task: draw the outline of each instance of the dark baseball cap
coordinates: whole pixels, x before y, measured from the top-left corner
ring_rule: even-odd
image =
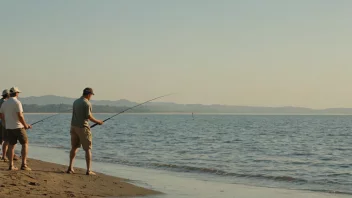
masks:
[[[91,94],[95,95],[92,88],[87,87],[87,88],[84,89],[83,92],[84,95]]]
[[[3,89],[2,96],[6,96],[6,95],[10,94],[10,91],[7,89],[5,89],[4,91]]]

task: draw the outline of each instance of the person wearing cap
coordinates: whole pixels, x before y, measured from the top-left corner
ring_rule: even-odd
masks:
[[[89,120],[102,126],[103,121],[95,119],[92,114],[92,107],[90,101],[89,101],[94,93],[92,88],[85,88],[83,91],[83,95],[79,98],[75,100],[73,104],[73,108],[70,133],[71,137],[71,146],[69,167],[68,168],[67,173],[74,174],[73,164],[78,148],[82,146],[85,152],[86,163],[87,169],[86,175],[96,175],[91,169],[91,161],[92,153],[91,155],[92,143],[92,135],[90,129]]]
[[[9,146],[8,151],[9,149],[9,170],[18,170],[18,168],[14,166],[13,162],[15,146],[17,144],[18,140],[22,146],[21,154],[22,156],[22,161],[21,170],[32,170],[27,166],[28,143],[28,139],[27,135],[26,130],[32,128],[31,126],[26,123],[23,113],[23,108],[21,103],[18,99],[18,96],[21,91],[16,87],[12,87],[10,90],[10,98],[1,106],[0,110],[2,121],[6,123],[6,130],[8,134]]]
[[[0,144],[2,144],[2,155],[1,160],[5,161],[3,162],[8,162],[8,157],[7,157],[9,153],[8,152],[8,144],[9,146],[8,138],[8,134],[5,127],[5,123],[2,123],[1,120],[1,116],[0,119]],[[2,105],[10,96],[10,93],[8,89],[4,89],[2,93],[2,97],[0,100],[0,109]],[[20,157],[15,154],[14,156],[14,160],[17,161],[19,158]]]
[[[1,160],[7,161],[6,152],[7,154],[8,144],[8,138],[5,126],[5,122],[1,122],[0,123],[0,144],[2,144],[2,155]],[[2,105],[9,97],[9,91],[8,89],[4,89],[2,93],[2,98],[0,100],[0,109]],[[1,118],[0,120],[1,121]]]

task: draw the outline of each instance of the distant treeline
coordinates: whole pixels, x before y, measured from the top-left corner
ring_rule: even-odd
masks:
[[[72,112],[72,105],[62,104],[41,105],[31,104],[23,104],[23,108],[25,113],[64,113],[68,113]],[[122,107],[103,105],[93,105],[93,112],[98,113],[116,113],[122,111],[129,107]],[[148,108],[141,106],[134,109],[129,110],[128,112],[143,113],[143,112],[147,113],[151,111]]]
[[[170,112],[181,113],[188,113],[192,112],[197,113],[226,113],[249,114],[270,114],[274,113],[281,114],[338,114],[352,115],[352,108],[334,108],[318,110],[311,109],[307,108],[291,107],[253,107],[237,106],[215,105],[205,105],[189,104],[185,105],[179,104],[154,104],[149,104],[143,105],[128,111],[128,112],[133,113],[166,113]],[[68,113],[72,112],[72,105],[66,104],[50,104],[46,105],[28,104],[23,104],[24,111],[27,113],[55,113],[59,112],[63,113],[67,112]],[[93,112],[98,113],[115,113],[120,112],[131,106],[121,106],[99,105],[93,105]]]

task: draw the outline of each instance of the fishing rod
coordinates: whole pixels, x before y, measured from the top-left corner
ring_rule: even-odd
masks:
[[[161,96],[158,97],[147,101],[134,106],[126,109],[108,118],[102,121],[105,122],[108,120],[109,120],[114,117],[125,112],[134,108],[140,106],[144,104],[158,99],[161,98],[171,95],[174,95],[172,94],[169,94]],[[96,126],[97,125],[99,124],[96,123],[94,124],[89,128],[92,128]]]
[[[59,115],[61,113],[57,113],[57,114],[52,115],[44,118],[40,120],[35,122],[32,124],[30,125],[32,126],[38,123],[48,119],[55,116]],[[60,104],[59,110],[60,109],[62,104]],[[70,110],[65,110],[68,111],[73,109],[68,109]]]

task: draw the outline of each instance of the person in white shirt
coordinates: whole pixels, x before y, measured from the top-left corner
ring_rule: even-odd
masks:
[[[7,101],[3,103],[0,109],[0,116],[3,123],[5,123],[7,133],[8,133],[9,146],[8,151],[9,149],[9,170],[18,170],[18,168],[14,166],[13,160],[14,156],[15,145],[16,145],[18,140],[22,146],[21,155],[22,153],[22,161],[21,170],[32,170],[27,166],[28,143],[28,139],[26,129],[30,129],[32,126],[27,124],[24,117],[22,105],[18,98],[20,91],[17,87],[12,87],[10,90],[10,97]]]
[[[3,154],[1,160],[7,161],[6,153],[8,148],[8,138],[5,126],[5,123],[0,122],[0,144],[2,144],[2,148]],[[2,93],[2,98],[0,100],[0,109],[2,105],[9,97],[9,91],[8,89],[4,89]]]

